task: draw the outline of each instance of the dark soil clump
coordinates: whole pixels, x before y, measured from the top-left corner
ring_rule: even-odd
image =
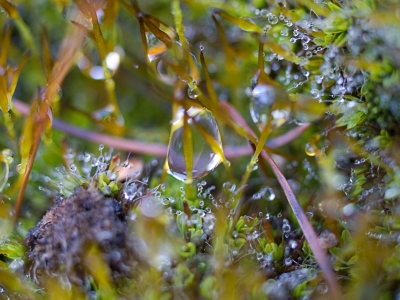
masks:
[[[31,229],[27,235],[26,242],[29,249],[28,257],[32,263],[32,270],[35,277],[44,271],[48,274],[67,275],[68,279],[77,282],[85,283],[87,271],[85,266],[87,262],[86,254],[89,247],[95,246],[104,261],[110,269],[113,279],[123,276],[125,277],[132,273],[132,269],[135,262],[132,238],[128,233],[126,218],[126,214],[123,210],[119,201],[115,199],[106,197],[96,188],[92,186],[84,187],[80,185],[70,197],[64,198],[60,197],[55,204],[35,227]]]

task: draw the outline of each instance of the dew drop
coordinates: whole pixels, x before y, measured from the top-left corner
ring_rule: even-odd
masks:
[[[289,31],[287,27],[286,27],[282,29],[280,33],[281,36],[288,36]]]
[[[115,72],[118,68],[120,64],[121,60],[121,57],[119,53],[115,51],[109,52],[105,60],[107,67],[110,71]]]
[[[322,75],[315,75],[315,80],[317,84],[321,84],[324,78]]]
[[[293,249],[297,248],[298,244],[296,240],[290,240],[289,242],[289,246],[292,250]]]
[[[281,88],[265,84],[257,84],[253,90],[251,96],[250,105],[250,113],[253,121],[262,131],[271,118],[272,128],[276,128],[280,126],[285,123],[288,119],[290,115],[291,107],[291,103],[287,94],[285,90]]]
[[[155,61],[157,72],[161,81],[167,84],[172,85],[175,83],[178,78],[173,69],[172,67],[171,69],[172,63],[165,57],[161,57],[161,58]]]
[[[161,203],[164,205],[168,205],[172,202],[170,202],[170,198],[166,197],[165,197],[163,199],[162,197]]]
[[[69,168],[72,173],[75,173],[77,170],[77,168],[75,164],[70,164]]]
[[[263,258],[263,254],[260,252],[258,252],[256,256],[257,258],[257,260],[262,260]]]
[[[310,92],[310,93],[313,98],[317,98],[316,99],[320,97],[320,93],[319,90],[315,89],[312,89]]]
[[[274,200],[276,196],[272,189],[269,189],[267,194],[266,195],[267,200],[272,201]]]
[[[260,14],[262,17],[266,17],[268,13],[267,9],[261,9]]]
[[[150,61],[152,61],[159,57],[161,54],[167,51],[167,49],[166,45],[159,40],[154,34],[150,32],[146,32],[146,38],[148,46],[148,48],[147,55]]]
[[[278,17],[275,15],[271,13],[269,13],[268,16],[268,22],[271,24],[277,24],[278,22]]]
[[[307,155],[311,156],[315,156],[316,154],[316,153],[313,147],[310,143],[307,143],[305,147],[305,151]]]
[[[194,89],[190,88],[188,90],[188,94],[189,98],[193,99],[197,99],[198,98],[198,94],[196,93]]]
[[[18,164],[16,168],[17,172],[20,174],[24,174],[26,170],[27,169],[20,164]]]
[[[283,221],[282,230],[284,233],[288,233],[291,229],[291,227],[286,219]]]
[[[292,259],[289,257],[285,259],[285,265],[288,266],[292,265]]]
[[[192,137],[191,139],[193,152],[192,171],[192,179],[200,178],[206,175],[221,163],[221,158],[218,154],[214,153],[206,139],[213,139],[218,146],[222,148],[220,133],[215,120],[210,111],[206,109],[197,107],[192,107],[185,112],[184,108],[179,108],[172,126],[172,132],[169,144],[167,158],[169,173],[179,180],[186,181],[190,180],[187,176],[186,163],[184,153],[185,148],[184,141],[184,114],[186,113],[188,117],[188,124]]]

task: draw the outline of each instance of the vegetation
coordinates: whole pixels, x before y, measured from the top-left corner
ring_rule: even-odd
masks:
[[[400,158],[396,149],[400,147],[399,6],[396,0],[316,0],[218,1],[176,0],[166,1],[87,0],[0,0],[0,131],[0,299],[394,299],[399,297],[400,243]]]

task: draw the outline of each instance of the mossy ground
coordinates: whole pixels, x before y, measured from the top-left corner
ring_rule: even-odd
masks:
[[[320,1],[302,0],[270,1],[126,1],[58,0],[12,1],[0,0],[0,110],[0,299],[315,299],[342,296],[347,299],[395,299],[399,297],[400,245],[400,164],[399,149],[400,101],[399,59],[400,47],[400,7],[397,0]],[[288,204],[290,188],[319,238],[311,241],[297,209]],[[170,172],[187,181],[182,182],[167,174],[166,156],[171,138],[176,157],[184,163]],[[315,247],[326,253],[341,291],[336,291]],[[206,168],[210,156],[223,162],[212,171]],[[208,176],[195,178],[199,167]],[[265,99],[275,98],[272,105],[265,105]]]

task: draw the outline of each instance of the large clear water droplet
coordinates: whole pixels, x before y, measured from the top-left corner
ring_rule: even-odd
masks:
[[[165,56],[162,56],[158,59],[154,61],[157,72],[161,81],[169,85],[173,85],[176,81],[178,78],[178,76],[175,71],[174,66],[177,63],[167,57],[169,56],[163,55]]]
[[[162,54],[167,51],[167,49],[166,45],[157,38],[154,34],[150,32],[146,32],[146,37],[148,49],[147,54],[150,62],[151,61],[152,61],[159,57]]]
[[[216,167],[222,160],[220,156],[212,151],[212,149],[206,139],[201,132],[205,133],[210,137],[222,148],[220,133],[215,120],[210,111],[206,109],[197,107],[192,107],[185,112],[189,118],[187,122],[192,133],[193,157],[193,165],[192,178],[194,179],[202,177],[206,175]],[[172,125],[172,134],[170,139],[167,157],[168,167],[169,168],[168,172],[176,178],[183,181],[191,181],[187,176],[186,165],[184,155],[184,118],[185,110],[179,107]]]
[[[272,128],[276,128],[280,126],[286,122],[289,118],[291,110],[291,102],[287,93],[283,88],[276,87],[266,84],[262,83],[255,86],[252,91],[250,103],[250,113],[253,121],[262,131],[271,118],[271,122]]]

